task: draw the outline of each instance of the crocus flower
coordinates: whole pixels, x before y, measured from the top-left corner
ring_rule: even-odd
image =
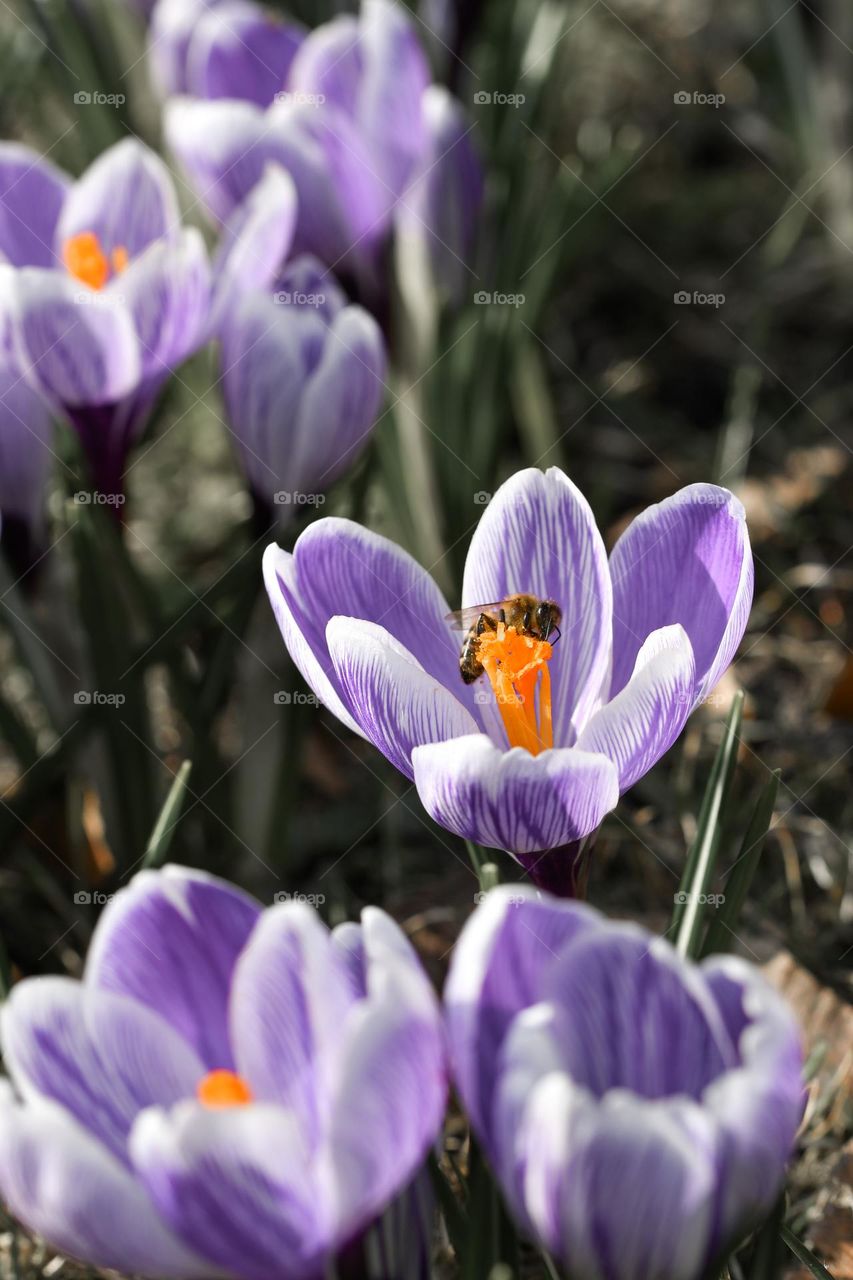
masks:
[[[422,100],[430,81],[429,67],[407,8],[395,0],[362,0],[360,16],[342,15],[312,31],[296,53],[287,88],[293,93],[336,109],[340,116],[351,120],[359,136],[367,140],[372,171],[388,214],[410,181],[428,143]]]
[[[222,325],[223,392],[230,427],[255,498],[284,521],[304,504],[321,504],[323,492],[354,460],[367,441],[383,402],[385,370],[384,342],[375,320],[360,306],[348,305],[338,285],[317,260],[302,256],[288,265],[273,294],[248,292]]]
[[[221,222],[248,193],[269,161],[278,163],[292,175],[298,191],[299,213],[293,252],[313,254],[347,280],[371,306],[379,307],[383,294],[382,261],[398,209],[415,183],[409,219],[435,218],[435,233],[457,254],[468,240],[471,211],[477,207],[481,182],[479,166],[469,144],[459,141],[464,129],[457,112],[444,106],[442,91],[430,92],[427,62],[406,7],[392,0],[364,0],[359,17],[344,14],[310,32],[296,49],[283,88],[266,111],[255,95],[233,89],[236,101],[222,101],[221,85],[215,93],[177,71],[170,79],[183,93],[167,103],[164,126],[168,143],[212,217]],[[188,48],[166,41],[180,67],[191,54],[197,37],[193,34]],[[173,0],[173,15],[202,0]],[[449,206],[436,214],[435,203],[443,197]],[[453,157],[447,166],[442,165],[445,150]],[[431,169],[439,171],[430,183],[427,178]]]
[[[572,1278],[688,1280],[719,1274],[726,1254],[768,1214],[778,1196],[803,1106],[800,1041],[792,1014],[756,969],[734,957],[712,957],[698,966],[683,960],[667,942],[634,925],[612,923],[585,905],[539,896],[530,887],[502,886],[490,893],[468,922],[456,946],[445,992],[452,1070],[463,1101],[515,1218],[526,1232],[564,1263]]]
[[[244,1280],[320,1280],[331,1257],[357,1236],[414,1176],[441,1124],[445,1093],[442,1035],[437,1005],[425,974],[399,928],[379,909],[366,908],[361,925],[345,924],[329,932],[309,906],[291,901],[266,909],[228,884],[202,873],[173,867],[140,875],[106,907],[96,930],[82,983],[57,976],[25,980],[14,989],[2,1013],[3,1052],[11,1077],[0,1099],[0,1191],[12,1213],[58,1248],[95,1266],[150,1277],[235,1277]]]
[[[705,484],[690,485],[633,520],[608,557],[587,501],[560,469],[521,471],[503,485],[486,506],[469,548],[462,591],[463,608],[499,602],[523,592],[557,604],[562,614],[559,639],[537,640],[511,627],[489,632],[485,674],[473,685],[463,683],[458,666],[462,634],[447,622],[448,604],[427,572],[395,544],[348,521],[324,518],[299,537],[292,555],[271,546],[265,554],[267,591],[290,654],[319,699],[349,727],[374,743],[416,786],[433,819],[459,836],[515,854],[539,881],[571,892],[581,848],[619,798],[672,746],[692,708],[711,691],[731,661],[745,627],[752,596],[753,567],[742,505],[726,490]]]
[[[172,98],[165,107],[163,128],[169,146],[214,222],[223,224],[250,193],[271,163],[281,166],[293,178],[298,194],[298,215],[293,244],[293,254],[311,253],[341,273],[365,280],[365,287],[373,287],[386,220],[380,189],[372,175],[366,144],[349,120],[331,107],[328,111],[302,98],[281,96],[265,111],[249,101]]]
[[[156,154],[129,138],[107,150],[76,183],[25,148],[0,144],[0,253],[4,258],[0,323],[3,345],[11,362],[53,409],[73,423],[85,448],[96,488],[110,495],[121,493],[124,462],[130,443],[140,432],[168,373],[209,338],[212,295],[210,265],[199,231],[181,228],[175,191],[168,171]],[[275,189],[283,206],[294,198],[284,179]],[[267,268],[271,280],[280,264],[277,256]],[[233,286],[233,275],[223,262],[221,275]],[[245,219],[246,234],[252,234],[257,223]],[[239,237],[228,251],[243,251]],[[264,241],[254,247],[259,256],[264,250]]]
[[[151,17],[149,60],[157,87],[164,96],[182,94],[211,99],[244,99],[267,107],[284,86],[295,54],[305,35],[303,27],[283,21],[249,0],[158,0]]]

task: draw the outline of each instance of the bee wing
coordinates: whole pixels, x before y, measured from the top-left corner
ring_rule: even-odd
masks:
[[[505,600],[488,603],[474,605],[445,614],[445,619],[454,629],[466,631],[477,622],[481,614],[486,614],[497,617],[506,604]]]

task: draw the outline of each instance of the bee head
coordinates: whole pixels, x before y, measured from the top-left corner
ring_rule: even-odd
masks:
[[[547,640],[551,632],[557,628],[561,619],[561,610],[555,602],[546,600],[541,602],[537,607],[535,616],[539,634],[543,640]]]

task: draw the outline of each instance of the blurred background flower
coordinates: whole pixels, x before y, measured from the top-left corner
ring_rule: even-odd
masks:
[[[16,369],[57,411],[72,422],[83,444],[95,490],[112,497],[122,496],[124,462],[132,440],[138,435],[166,378],[205,338],[210,295],[209,267],[203,241],[195,229],[181,230],[174,187],[161,159],[131,138],[107,151],[76,184],[43,165],[39,156],[13,148],[0,154],[4,186],[13,198],[5,207],[4,318],[9,356]],[[39,221],[22,238],[15,206],[20,200],[39,208]]]
[[[482,174],[462,111],[443,90],[430,84],[430,70],[412,19],[395,0],[365,0],[359,16],[341,15],[305,35],[295,28],[272,23],[258,8],[228,2],[209,7],[200,0],[159,0],[152,24],[150,55],[157,83],[174,99],[166,105],[165,125],[167,140],[202,202],[215,219],[221,220],[246,196],[267,163],[274,160],[292,173],[300,199],[294,251],[312,253],[341,276],[367,305],[386,314],[388,305],[385,255],[397,214],[424,238],[442,290],[459,295],[458,277],[470,248],[482,190]]]
[[[263,507],[262,527],[288,523],[298,511],[323,505],[323,494],[365,448],[384,399],[386,362],[382,337],[375,320],[361,307],[348,305],[340,288],[318,260],[305,256],[293,260],[279,279],[272,294],[247,293],[222,325],[222,387],[230,427],[254,497]]]

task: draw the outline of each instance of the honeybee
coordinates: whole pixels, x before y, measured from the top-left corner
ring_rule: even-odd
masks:
[[[472,606],[449,614],[446,619],[460,630],[468,629],[460,655],[460,673],[466,685],[474,682],[485,672],[478,656],[480,637],[487,631],[495,632],[501,623],[535,639],[547,641],[555,631],[558,639],[562,612],[560,606],[552,600],[544,600],[528,594],[517,594],[498,602]]]

